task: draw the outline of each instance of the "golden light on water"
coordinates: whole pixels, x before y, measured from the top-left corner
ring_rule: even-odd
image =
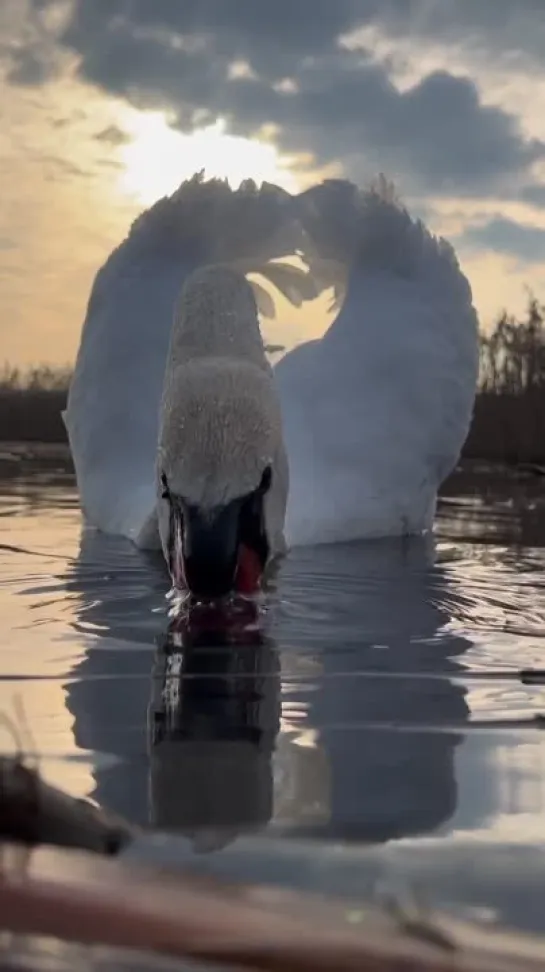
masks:
[[[166,115],[161,112],[133,112],[123,120],[123,127],[128,136],[127,142],[120,147],[119,158],[124,168],[119,182],[122,190],[145,205],[150,205],[158,199],[175,191],[182,181],[203,169],[207,177],[226,178],[234,189],[246,178],[253,178],[257,183],[272,182],[292,191],[297,188],[294,176],[290,173],[287,162],[282,159],[272,143],[226,134],[224,121],[220,120],[189,135],[177,131],[170,126]]]

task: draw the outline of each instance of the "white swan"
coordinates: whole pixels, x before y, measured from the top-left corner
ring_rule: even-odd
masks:
[[[185,283],[175,315],[168,353],[160,415],[157,469],[159,529],[164,553],[176,588],[188,588],[197,596],[211,598],[224,595],[234,588],[247,593],[255,591],[269,561],[285,551],[283,532],[288,491],[288,465],[283,440],[280,401],[261,337],[256,302],[250,285],[240,273],[229,268],[211,266],[192,273]]]
[[[173,312],[183,282],[198,266],[229,262],[243,272],[260,270],[296,304],[312,296],[332,264],[344,264],[348,277],[344,306],[323,338],[294,348],[274,369],[281,402],[290,470],[286,539],[292,545],[421,532],[431,527],[438,488],[455,464],[468,431],[475,394],[478,368],[478,325],[469,285],[449,244],[433,236],[398,204],[384,183],[364,193],[346,181],[329,181],[294,197],[274,187],[247,184],[234,193],[224,184],[196,178],[144,214],[98,274],[92,290],[65,417],[85,516],[102,531],[126,535],[140,546],[158,546],[156,462],[159,411]],[[298,250],[311,269],[308,276],[286,265],[269,262]],[[261,290],[257,293],[261,309],[268,310]]]

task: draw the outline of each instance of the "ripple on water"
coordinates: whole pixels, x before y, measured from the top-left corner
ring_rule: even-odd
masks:
[[[544,686],[521,681],[520,670],[545,666],[545,547],[527,538],[545,536],[545,508],[534,495],[509,501],[503,481],[474,495],[471,479],[440,506],[436,538],[294,550],[270,584],[263,616],[241,634],[180,630],[167,636],[166,576],[161,561],[135,550],[128,542],[83,530],[73,483],[67,473],[39,473],[5,478],[0,491],[0,595],[4,622],[0,640],[0,707],[9,713],[16,695],[22,699],[34,748],[41,754],[46,775],[79,795],[89,795],[140,822],[149,821],[191,832],[204,822],[237,830],[267,826],[315,828],[324,836],[355,833],[372,840],[423,834],[513,834],[513,820],[525,820],[521,833],[538,836],[542,801]]]

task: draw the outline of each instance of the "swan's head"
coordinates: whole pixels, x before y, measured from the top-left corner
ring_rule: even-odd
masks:
[[[256,363],[254,321],[244,321],[244,314],[235,313],[237,306],[255,314],[255,302],[250,305],[232,292],[225,302],[203,300],[207,312],[202,321],[202,352],[195,345],[195,321],[190,322],[192,336],[191,353],[182,355],[183,333],[174,334],[170,349],[177,352],[167,365],[162,409],[158,461],[158,503],[161,540],[174,585],[186,589],[200,599],[216,599],[236,591],[247,592],[256,590],[271,552],[266,503],[275,477],[274,460],[282,436],[280,409],[271,373],[261,345],[261,360]],[[230,325],[227,347],[223,347],[218,322],[221,315]],[[191,314],[198,314],[199,302],[196,298],[182,302]],[[248,355],[244,354],[244,335],[249,334]],[[229,299],[234,302],[229,314]]]

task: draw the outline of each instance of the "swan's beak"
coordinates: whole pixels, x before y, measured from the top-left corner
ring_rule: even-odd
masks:
[[[184,507],[182,523],[175,525],[171,570],[174,579],[181,578],[191,594],[200,600],[213,600],[226,597],[236,592],[250,594],[258,590],[268,555],[268,546],[262,525],[262,518],[247,517],[248,500],[237,499],[224,506],[204,510],[194,505]]]
[[[239,504],[231,503],[224,507],[212,510],[201,511],[199,507],[193,506],[185,510],[183,544],[184,572],[187,586],[191,593],[200,598],[216,598],[226,596],[234,589],[238,558]]]

